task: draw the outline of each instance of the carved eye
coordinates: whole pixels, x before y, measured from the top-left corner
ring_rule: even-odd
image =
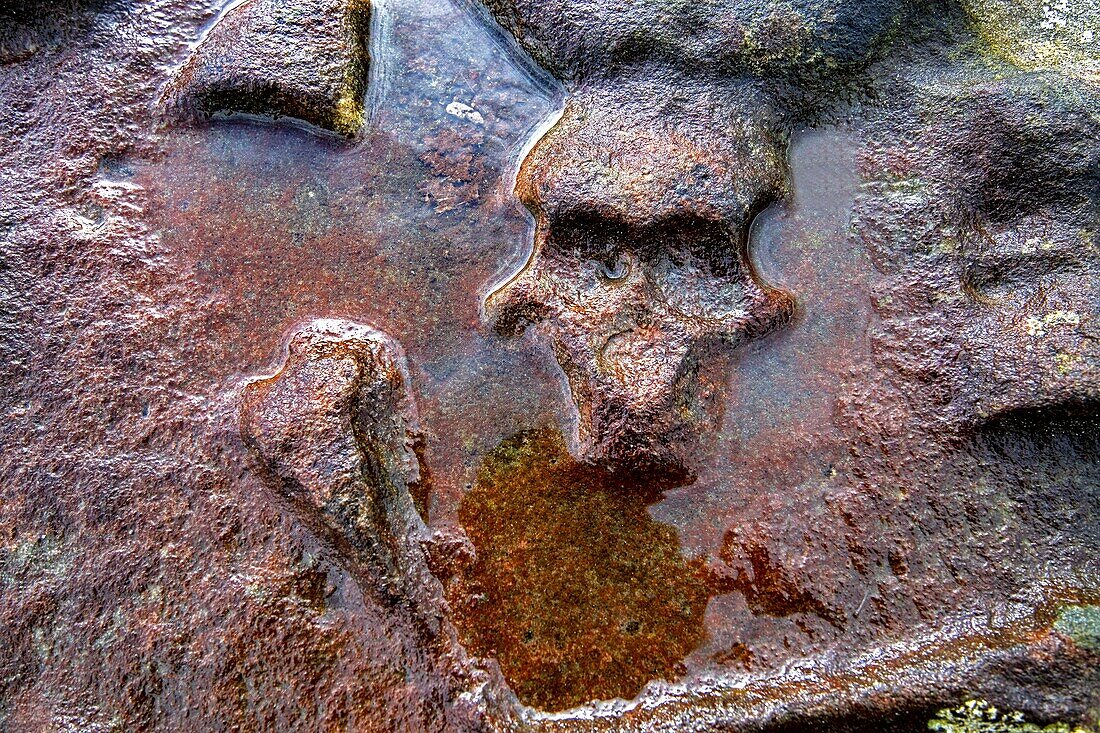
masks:
[[[620,254],[599,261],[599,273],[602,278],[610,282],[619,282],[627,278],[630,273],[630,263],[624,255]]]

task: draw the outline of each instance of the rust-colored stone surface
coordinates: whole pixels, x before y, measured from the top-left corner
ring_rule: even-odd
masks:
[[[460,509],[459,518],[477,552],[476,562],[449,590],[459,625],[466,631],[467,646],[481,656],[495,658],[520,698],[539,708],[560,709],[603,698],[633,698],[649,680],[683,675],[682,660],[704,640],[704,614],[709,597],[705,564],[683,557],[674,528],[653,520],[646,510],[671,483],[663,477],[623,476],[579,462],[569,455],[560,434],[540,430],[511,438],[488,456]]]
[[[0,730],[20,731],[800,731],[1091,730],[1100,722],[1100,334],[1100,99],[1096,5],[992,0],[622,2],[411,0],[356,2],[44,0],[0,5]]]

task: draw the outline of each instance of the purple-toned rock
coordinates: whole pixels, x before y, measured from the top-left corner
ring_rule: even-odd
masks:
[[[236,114],[294,118],[339,135],[353,136],[362,124],[369,63],[369,0],[248,0],[232,8],[214,25],[169,87],[165,100],[172,111],[184,117],[207,117]]]

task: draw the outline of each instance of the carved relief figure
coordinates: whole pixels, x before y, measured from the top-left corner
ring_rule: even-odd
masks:
[[[489,11],[534,58],[569,86],[567,108],[521,164],[515,193],[535,218],[534,247],[524,265],[486,296],[485,313],[498,333],[511,337],[531,328],[548,340],[578,413],[579,455],[571,456],[553,432],[515,435],[489,454],[458,513],[467,534],[429,531],[410,492],[419,483],[414,410],[397,342],[370,327],[320,320],[294,333],[281,372],[246,386],[240,431],[268,485],[334,552],[425,655],[442,695],[463,700],[455,721],[473,728],[514,701],[552,711],[637,692],[654,680],[675,677],[683,685],[664,697],[683,719],[711,716],[716,727],[758,709],[736,696],[749,672],[756,690],[782,690],[778,672],[793,660],[851,658],[886,642],[936,655],[952,644],[986,644],[997,653],[1040,639],[1054,661],[1011,679],[987,675],[988,689],[1009,696],[1058,667],[1054,690],[1031,701],[1040,712],[1088,710],[1097,693],[1090,652],[1053,634],[1051,620],[1100,598],[1095,556],[1098,461],[1100,258],[1095,240],[1100,182],[1100,98],[1089,54],[1028,56],[1028,41],[993,49],[986,6],[947,3],[539,2],[487,0]],[[854,306],[869,352],[833,355],[792,350],[809,371],[842,376],[827,392],[830,413],[816,423],[778,400],[771,444],[723,471],[711,539],[688,558],[671,527],[648,514],[668,490],[691,485],[690,454],[727,394],[724,379],[768,381],[769,370],[724,373],[727,357],[756,347],[763,355],[819,308],[794,277],[770,283],[753,250],[768,223],[799,208],[793,149],[801,132],[833,129],[854,152],[850,210],[824,260],[847,247],[871,264],[858,275],[868,302]],[[164,100],[188,115],[253,114],[289,116],[350,138],[362,125],[366,11],[356,3],[285,8],[255,1],[230,10],[186,63]],[[947,682],[915,680],[892,704],[911,707],[924,696],[947,701],[975,679],[976,661]],[[846,712],[874,694],[875,680],[844,680],[829,703]],[[270,18],[285,13],[323,38],[311,46]],[[691,685],[705,674],[726,675],[701,700]],[[908,670],[895,648],[882,667]],[[801,453],[781,442],[801,430]],[[813,695],[791,699],[813,710]],[[588,550],[615,560],[590,562]]]
[[[562,118],[524,161],[516,192],[538,220],[534,251],[523,270],[489,296],[487,307],[501,330],[534,323],[546,333],[567,376],[581,416],[580,425],[585,454],[593,460],[634,461],[669,460],[669,439],[682,427],[696,372],[716,347],[735,347],[783,326],[793,318],[794,298],[760,280],[746,251],[754,217],[789,193],[786,149],[794,126],[812,124],[838,99],[846,85],[899,30],[909,6],[902,2],[841,4],[648,3],[556,4],[489,2],[493,14],[541,62],[570,85],[572,93]]]
[[[802,298],[797,279],[770,286],[753,258],[758,223],[797,207],[788,149],[800,129],[833,129],[854,151],[850,209],[832,244],[807,257],[852,250],[869,263],[859,275],[867,305],[852,304],[852,318],[866,320],[867,353],[837,354],[834,365],[804,353],[805,369],[837,373],[818,443],[792,441],[741,447],[721,489],[743,504],[722,513],[727,529],[712,566],[722,593],[739,593],[756,619],[777,619],[772,627],[731,619],[731,637],[780,659],[762,638],[772,634],[805,651],[913,635],[951,619],[972,619],[991,636],[1008,633],[989,613],[1020,614],[1041,627],[1044,610],[1096,598],[1095,519],[1100,470],[1095,458],[1100,407],[1100,255],[1095,234],[1100,215],[1100,98],[1090,34],[1098,12],[1077,5],[1056,23],[1038,4],[1023,9],[1010,43],[989,37],[997,3],[541,3],[487,1],[494,16],[534,58],[566,83],[571,93],[562,117],[533,148],[518,174],[517,193],[537,222],[528,262],[486,297],[487,315],[505,335],[532,328],[548,341],[566,376],[578,411],[582,458],[606,466],[679,466],[699,425],[697,377],[724,353],[769,333],[777,343],[822,305]],[[792,433],[806,428],[783,404],[765,404]],[[1096,697],[1094,675],[1073,682],[1078,706]],[[1022,26],[1048,24],[1046,50]],[[763,357],[751,378],[771,378]],[[757,424],[757,416],[739,412],[728,419]]]
[[[754,216],[791,193],[786,153],[793,129],[848,121],[866,129],[868,161],[883,149],[922,135],[916,150],[892,151],[910,167],[906,174],[936,188],[919,192],[921,202],[875,200],[862,234],[882,263],[882,248],[869,226],[874,220],[907,250],[890,261],[930,279],[935,266],[915,250],[949,240],[950,256],[971,312],[943,316],[955,342],[979,349],[965,387],[973,414],[986,416],[1022,404],[1096,398],[1097,384],[1092,340],[1075,327],[1096,308],[1095,273],[1096,179],[1096,90],[1079,50],[1069,50],[1065,65],[1049,54],[1043,71],[1024,70],[995,58],[982,40],[1000,6],[899,2],[750,4],[738,2],[529,3],[489,0],[490,11],[536,59],[569,85],[572,94],[562,118],[537,144],[522,166],[516,192],[538,220],[534,249],[523,269],[488,296],[487,307],[498,328],[509,333],[534,323],[546,335],[569,380],[580,414],[581,443],[591,460],[646,461],[663,454],[690,401],[692,378],[714,345],[736,346],[791,321],[795,298],[762,282],[746,251]],[[1035,278],[1076,272],[1053,290],[1068,302],[1037,313],[1018,301],[1022,288],[1009,288],[1005,279]],[[990,338],[1024,312],[1054,337],[1070,339],[1038,359],[1025,338]],[[1071,30],[1060,35],[1069,47],[1085,44],[1083,30],[1096,16],[1079,10]],[[998,306],[982,290],[1006,290]],[[1017,55],[1027,41],[1016,27]],[[980,322],[970,340],[960,334]],[[957,61],[939,60],[951,48]],[[905,219],[896,209],[913,203]],[[901,69],[896,84],[886,77]]]

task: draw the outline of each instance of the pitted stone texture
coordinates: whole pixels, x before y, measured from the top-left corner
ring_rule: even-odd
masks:
[[[518,426],[512,415],[561,416],[538,408],[559,386],[549,373],[535,384],[521,366],[534,352],[517,349],[506,359],[475,335],[476,293],[524,229],[478,193],[495,187],[502,149],[517,143],[525,86],[499,89],[499,68],[482,62],[483,36],[464,36],[454,13],[424,16],[390,36],[410,65],[393,83],[391,129],[373,130],[369,146],[340,150],[289,130],[165,130],[150,114],[157,91],[215,9],[191,0],[75,1],[32,5],[82,9],[28,35],[0,24],[6,51],[0,115],[12,144],[0,147],[6,189],[0,200],[2,350],[0,660],[4,726],[11,730],[477,730],[450,705],[477,704],[477,685],[453,684],[427,634],[417,633],[400,585],[383,598],[377,578],[317,510],[284,511],[282,483],[261,482],[238,437],[236,375],[258,373],[286,328],[311,313],[348,313],[383,324],[418,355],[418,387],[440,436],[428,453],[440,482],[430,498],[442,520],[478,455]],[[967,413],[954,379],[972,373],[959,342],[976,333],[1008,352],[1036,344],[989,329],[988,312],[1060,348],[1090,341],[1087,304],[1096,300],[1073,258],[1089,255],[1086,239],[1068,258],[1062,233],[1086,233],[1095,211],[1016,176],[973,187],[1006,151],[1042,152],[1022,170],[1089,186],[1064,155],[1079,130],[988,146],[980,103],[964,125],[943,114],[965,106],[925,94],[946,68],[971,65],[1016,84],[1018,68],[973,57],[978,44],[948,34],[869,75],[881,83],[836,120],[854,127],[860,150],[837,168],[859,180],[858,220],[843,218],[834,238],[864,242],[889,282],[844,261],[834,241],[786,242],[804,262],[784,284],[823,291],[829,267],[856,285],[807,305],[830,308],[875,338],[874,353],[808,316],[758,349],[745,349],[721,396],[731,430],[702,460],[721,467],[652,511],[654,520],[674,523],[685,552],[719,553],[729,593],[706,604],[707,645],[687,660],[684,680],[648,685],[635,703],[598,703],[555,716],[516,713],[556,730],[891,730],[895,713],[921,729],[935,707],[976,694],[1042,721],[1085,720],[1099,708],[1096,656],[1082,649],[1077,609],[1096,605],[1097,414],[1094,399],[1060,420],[1044,413],[1066,398],[1007,413],[974,431],[953,418]],[[937,226],[968,210],[988,233],[987,212],[1021,235],[1061,216],[1054,257],[1020,254],[1004,282],[974,276],[981,297],[1025,295],[995,308],[965,294],[958,243]],[[463,99],[484,115],[485,127],[449,116],[435,82],[482,72]],[[434,176],[462,205],[418,208],[419,154]],[[431,565],[446,575],[475,556],[457,534],[439,537]],[[801,370],[821,396],[822,415],[792,395],[790,374]],[[1013,108],[1010,118],[1061,114],[1048,100]],[[1043,396],[1048,384],[1022,369],[1009,381]],[[395,17],[443,3],[387,3]],[[684,89],[671,74],[655,97],[663,103]],[[1015,198],[1030,213],[1018,221],[998,203]],[[1079,303],[1041,311],[1043,292]],[[1095,350],[1069,366],[1085,381]],[[956,160],[946,153],[962,139],[972,152]],[[875,301],[873,319],[859,310],[865,291]],[[978,205],[955,209],[957,189]],[[817,343],[792,339],[817,327]]]
[[[369,58],[369,0],[247,0],[227,11],[206,36],[170,86],[165,98],[170,111],[184,117],[242,114],[294,118],[342,136],[353,136],[362,125]]]
[[[901,375],[921,375],[937,396],[926,404],[923,419],[954,435],[998,419],[1035,411],[1070,409],[1093,415],[1100,400],[1100,250],[1096,240],[1100,216],[1100,123],[1094,111],[1100,106],[1100,89],[1060,73],[957,69],[901,80],[884,96],[895,99],[865,128],[864,189],[853,225],[887,278],[875,300],[884,325],[878,337],[880,359]]]
[[[899,26],[910,4],[907,0],[844,2],[836,0],[796,0],[782,3],[748,2],[741,0],[672,1],[658,0],[599,0],[544,2],[540,0],[486,0],[485,4],[504,27],[541,63],[561,78],[579,80],[599,75],[618,75],[623,69],[654,62],[663,67],[728,77],[749,76],[790,76],[826,78],[862,65]]]

